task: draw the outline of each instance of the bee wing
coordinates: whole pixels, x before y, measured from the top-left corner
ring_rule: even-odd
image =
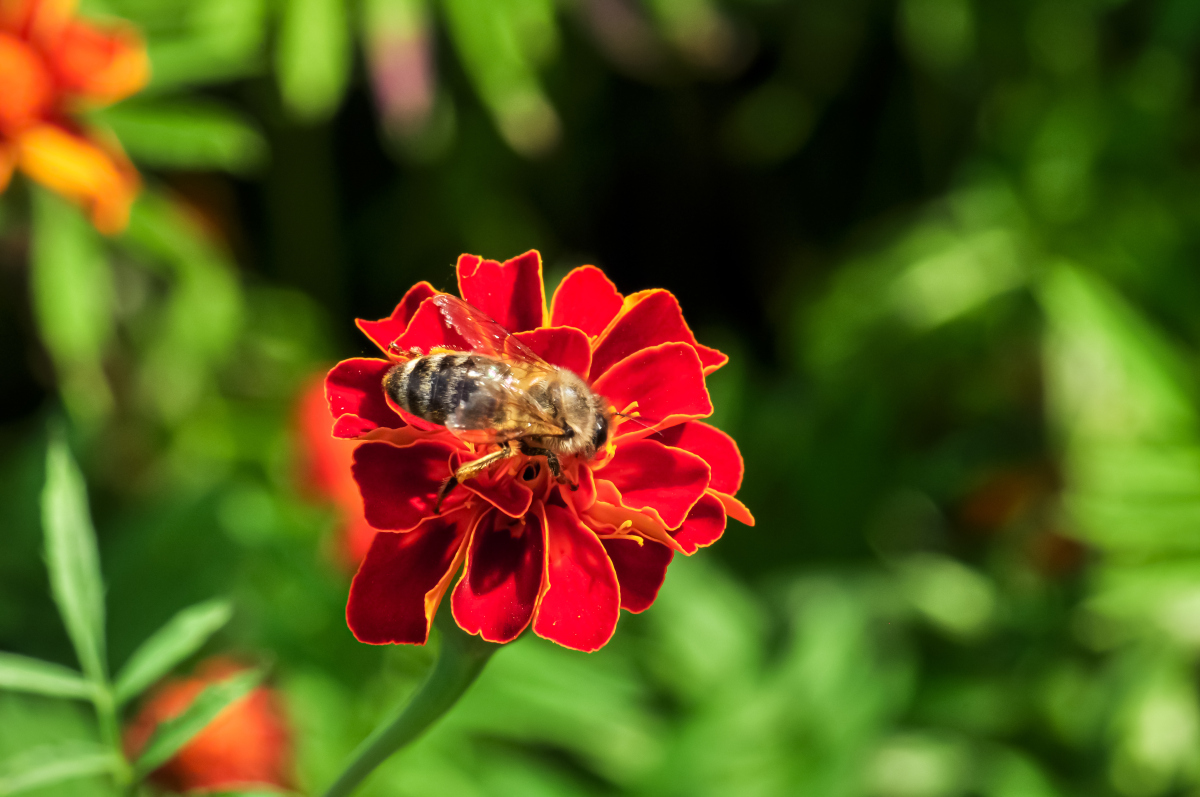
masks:
[[[431,298],[447,326],[456,331],[467,343],[472,351],[510,362],[521,362],[544,369],[554,368],[493,320],[458,297],[448,294],[439,294]]]
[[[474,443],[497,443],[529,436],[557,436],[563,434],[563,429],[529,394],[530,385],[554,373],[555,367],[549,364],[496,322],[458,297],[446,293],[431,298],[448,327],[458,333],[472,351],[504,362],[511,371],[505,378],[485,380],[478,383],[476,398],[490,401],[489,416],[503,415],[507,422],[501,427],[487,427],[466,408],[446,420],[446,427],[462,440]],[[505,408],[504,412],[496,412],[499,407]]]

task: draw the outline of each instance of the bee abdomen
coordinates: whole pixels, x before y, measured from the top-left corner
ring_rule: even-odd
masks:
[[[451,419],[461,428],[487,428],[496,410],[493,391],[488,390],[488,381],[494,381],[506,370],[501,363],[472,354],[435,354],[415,358],[391,369],[384,380],[384,388],[390,398],[404,410],[433,423],[444,425]]]

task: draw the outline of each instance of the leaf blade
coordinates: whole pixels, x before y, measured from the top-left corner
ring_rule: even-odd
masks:
[[[231,108],[214,103],[176,101],[125,103],[103,110],[97,116],[115,132],[130,155],[145,165],[170,168],[218,169],[238,174],[250,172],[263,163],[267,156],[267,144],[262,135],[250,121]]]
[[[46,460],[46,481],[42,496],[42,514],[46,558],[52,593],[86,676],[96,684],[103,684],[106,680],[104,625],[105,621],[103,586],[95,535],[90,516],[85,482],[60,431],[52,433]]]
[[[32,658],[10,653],[0,652],[0,689],[32,693],[56,697],[91,699],[94,693],[94,687],[78,673],[66,667]]]
[[[102,746],[81,742],[71,742],[36,748],[17,755],[0,764],[0,797],[7,797],[68,780],[107,773],[115,770],[116,764],[113,753]]]
[[[260,684],[264,674],[261,670],[250,670],[209,686],[201,692],[184,712],[159,726],[134,765],[135,778],[141,778],[165,763],[215,719],[225,709],[248,694]]]
[[[103,419],[112,408],[112,393],[102,365],[104,353],[113,336],[115,291],[112,270],[100,235],[79,210],[49,190],[37,189],[32,192],[32,245],[29,276],[32,304],[40,338],[51,356],[64,403],[74,419],[90,426]]]
[[[232,606],[227,600],[210,600],[182,610],[136,649],[117,676],[115,686],[116,702],[120,705],[139,694],[176,665],[200,649],[210,636],[226,624],[232,615]]]
[[[352,67],[352,50],[346,0],[288,0],[283,6],[281,22],[275,54],[275,64],[281,92],[288,107],[299,119],[312,122],[328,119],[337,108],[346,90]]]

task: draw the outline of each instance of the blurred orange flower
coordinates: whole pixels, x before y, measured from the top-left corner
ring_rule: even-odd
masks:
[[[247,788],[290,789],[291,745],[290,737],[276,694],[268,688],[260,687],[227,708],[173,758],[151,775],[151,780],[162,788],[182,793],[205,793]],[[204,662],[193,677],[166,681],[154,692],[126,731],[124,741],[127,752],[134,758],[144,748],[158,725],[181,714],[206,687],[245,669],[243,665],[225,657],[216,657]]]
[[[105,105],[127,97],[144,87],[149,77],[149,62],[143,41],[128,25],[118,25],[100,29],[74,18],[75,0],[0,0],[0,193],[7,187],[14,170],[18,168],[32,179],[86,207],[96,228],[104,233],[116,233],[127,225],[129,210],[140,184],[137,173],[113,137],[86,130],[70,115],[84,108]]]
[[[299,482],[305,493],[335,505],[339,510],[342,520],[337,539],[337,558],[351,571],[356,570],[370,546],[377,531],[366,522],[361,494],[351,471],[354,451],[359,445],[358,441],[334,437],[329,430],[329,411],[325,393],[324,372],[314,376],[300,393],[295,416],[295,432],[300,464]]]

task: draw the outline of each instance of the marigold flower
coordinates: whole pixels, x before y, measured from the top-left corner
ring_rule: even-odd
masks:
[[[713,412],[704,378],[728,361],[722,353],[697,343],[674,296],[665,290],[647,290],[625,297],[596,266],[577,267],[562,280],[547,310],[540,255],[535,250],[503,263],[463,254],[456,265],[461,298],[488,315],[546,361],[580,375],[619,412],[638,416],[636,421],[616,417],[609,446],[590,461],[562,462],[576,491],[555,481],[535,457],[517,456],[455,489],[435,515],[439,485],[463,464],[485,455],[491,446],[467,444],[446,429],[406,413],[386,396],[381,382],[393,363],[386,359],[357,358],[340,362],[327,376],[326,389],[337,437],[364,440],[354,454],[353,472],[363,497],[366,519],[374,528],[398,533],[377,534],[352,584],[347,610],[348,624],[360,642],[424,644],[440,601],[460,567],[463,571],[451,595],[451,609],[458,626],[491,642],[510,642],[530,625],[538,635],[579,651],[595,651],[611,639],[621,608],[640,613],[653,603],[675,552],[690,555],[720,538],[729,516],[752,526],[752,514],[734,497],[744,475],[741,454],[730,436],[701,421]],[[425,282],[408,291],[389,318],[357,324],[382,352],[461,348],[431,299],[437,292]]]
[[[106,233],[118,232],[127,225],[129,210],[140,184],[137,173],[113,138],[96,131],[85,131],[70,115],[79,108],[113,103],[142,89],[149,77],[149,63],[142,39],[127,25],[99,29],[74,18],[74,0],[0,0],[0,192],[6,188],[14,170],[18,168],[31,178],[87,208],[97,229]]]
[[[151,775],[151,780],[164,789],[185,793],[220,792],[246,788],[291,789],[291,739],[277,696],[268,687],[259,687],[243,698],[229,706],[170,760]],[[246,669],[243,665],[225,657],[215,657],[201,664],[193,677],[167,681],[156,689],[125,732],[124,745],[132,759],[143,749],[158,726],[182,713],[206,687]]]
[[[358,442],[331,436],[329,432],[328,413],[323,376],[309,381],[301,392],[297,404],[295,418],[296,442],[299,449],[299,482],[305,491],[335,505],[342,517],[337,536],[337,559],[352,569],[358,567],[377,532],[365,520],[362,498],[352,473],[353,454]]]

